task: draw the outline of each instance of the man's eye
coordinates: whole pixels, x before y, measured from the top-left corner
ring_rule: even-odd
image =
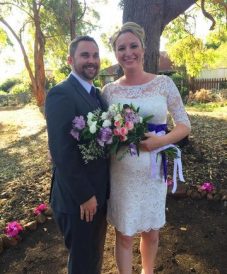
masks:
[[[85,53],[82,53],[81,56],[87,58],[89,57],[89,54]]]
[[[96,59],[99,58],[99,54],[95,54],[93,57]]]

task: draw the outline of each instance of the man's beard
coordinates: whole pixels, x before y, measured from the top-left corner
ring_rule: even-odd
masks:
[[[86,80],[92,80],[97,76],[99,71],[99,67],[96,65],[84,65],[81,70],[82,71],[77,72],[79,71],[76,69],[75,63],[73,66],[75,71],[80,75]],[[91,74],[85,70],[90,67],[91,67],[95,69],[94,73]]]

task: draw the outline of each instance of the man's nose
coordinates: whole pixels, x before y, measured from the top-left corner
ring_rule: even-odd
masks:
[[[96,58],[92,56],[91,55],[88,59],[89,64],[90,63],[94,63],[97,62],[97,58]]]

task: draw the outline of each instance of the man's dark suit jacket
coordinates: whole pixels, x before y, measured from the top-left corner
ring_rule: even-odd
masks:
[[[54,87],[49,92],[46,99],[46,115],[48,134],[49,147],[53,162],[54,169],[53,184],[51,199],[52,208],[56,211],[70,214],[78,211],[78,206],[88,200],[94,195],[96,196],[99,208],[105,203],[109,193],[109,175],[108,162],[105,158],[92,161],[85,165],[77,146],[77,141],[71,136],[70,131],[72,127],[72,121],[75,116],[81,115],[86,116],[88,112],[95,110],[98,106],[97,102],[88,93],[74,76],[70,75],[67,79]],[[104,102],[98,93],[102,108],[107,108]]]

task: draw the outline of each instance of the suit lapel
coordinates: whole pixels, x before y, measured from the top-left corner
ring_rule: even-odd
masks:
[[[70,74],[68,78],[68,80],[74,88],[77,94],[78,95],[83,98],[86,102],[88,104],[93,108],[96,107],[98,107],[98,104],[95,99],[91,96],[90,95],[80,83],[74,76]]]
[[[75,89],[78,95],[82,97],[86,102],[88,104],[89,104],[92,108],[97,107],[98,109],[99,105],[95,99],[91,96],[90,95],[80,83],[74,76],[70,74],[67,80],[68,80]],[[101,107],[104,111],[105,110],[107,109],[107,105],[105,101],[103,99],[100,93],[100,90],[96,88],[97,94],[97,96],[101,105]]]

